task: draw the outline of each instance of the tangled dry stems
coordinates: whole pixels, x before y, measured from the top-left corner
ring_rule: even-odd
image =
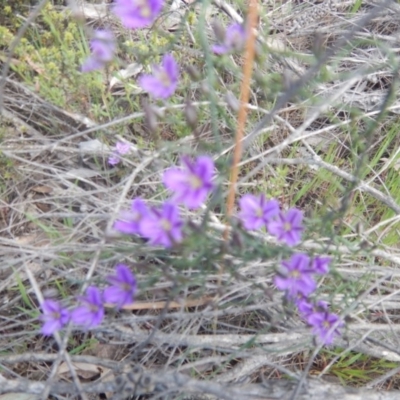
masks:
[[[3,116],[10,126],[1,145],[1,152],[13,162],[13,174],[2,195],[1,233],[0,244],[3,264],[1,290],[3,301],[0,307],[2,322],[0,349],[21,352],[27,346],[35,348],[35,353],[0,357],[6,372],[1,385],[2,392],[14,391],[63,393],[77,389],[73,384],[55,382],[50,386],[45,382],[33,381],[26,371],[45,368],[55,360],[62,361],[52,343],[38,338],[36,320],[19,311],[22,305],[29,309],[17,287],[23,283],[32,311],[38,306],[36,295],[51,290],[57,282],[64,282],[67,297],[72,297],[75,290],[91,280],[100,281],[122,257],[135,268],[140,281],[147,282],[149,272],[161,271],[158,281],[142,291],[138,303],[149,306],[133,312],[126,310],[116,319],[111,315],[109,324],[94,331],[91,335],[100,345],[106,343],[123,349],[115,363],[100,357],[72,356],[71,361],[93,363],[114,370],[121,359],[131,359],[145,366],[149,378],[147,387],[115,379],[112,383],[82,383],[82,391],[101,393],[118,391],[123,386],[139,395],[159,390],[154,393],[203,392],[222,398],[249,398],[250,394],[264,398],[278,398],[291,392],[297,385],[269,381],[244,387],[243,382],[260,382],[262,375],[286,374],[295,378],[301,375],[299,367],[289,361],[300,354],[307,362],[314,346],[307,328],[293,316],[282,317],[284,310],[280,296],[270,295],[273,262],[260,260],[239,264],[228,254],[218,262],[232,265],[222,274],[221,289],[217,284],[220,267],[217,262],[203,279],[202,286],[185,284],[176,290],[177,280],[196,281],[202,274],[203,264],[185,271],[173,269],[166,258],[143,247],[139,242],[129,243],[113,234],[110,227],[120,209],[129,206],[129,198],[140,195],[157,203],[166,196],[158,188],[162,170],[169,165],[181,148],[199,146],[196,137],[189,136],[177,141],[158,150],[140,149],[126,161],[122,176],[106,167],[108,147],[95,145],[90,151],[83,144],[94,139],[94,134],[142,117],[142,112],[100,125],[52,106],[18,82],[8,79],[5,85]],[[363,111],[362,118],[373,118],[381,112],[380,106],[393,79],[393,70],[375,52],[355,47],[349,57],[337,59],[337,70],[349,72],[342,81],[318,86],[314,94],[320,101],[309,108],[310,99],[268,113],[256,104],[249,110],[259,115],[266,112],[272,122],[273,144],[266,149],[257,147],[252,134],[248,134],[248,151],[242,165],[255,162],[257,167],[241,178],[242,190],[256,172],[262,172],[264,179],[271,174],[271,164],[304,165],[310,169],[315,164],[354,184],[353,190],[368,195],[397,213],[389,224],[398,222],[399,207],[385,187],[384,180],[360,181],[346,166],[329,164],[320,158],[314,145],[306,140],[326,134],[334,140],[344,140],[341,128],[355,121],[345,106],[351,103]],[[355,284],[362,278],[366,279],[363,288],[347,296],[325,294],[328,301],[342,306],[343,316],[351,319],[345,337],[334,343],[345,352],[354,351],[383,360],[399,362],[398,341],[398,281],[399,249],[391,247],[364,250],[357,242],[346,245],[332,243],[328,237],[305,242],[302,249],[332,251],[341,255],[335,270]],[[314,398],[328,397],[331,390],[337,395],[340,388],[311,380],[297,398]],[[394,46],[393,39],[381,26],[387,24],[387,15],[370,19],[382,41]],[[305,157],[282,159],[281,154],[296,142],[309,151]],[[224,228],[223,215],[211,213],[211,228],[217,242]],[[396,394],[349,393],[344,388],[342,398],[395,398]],[[316,130],[312,124],[323,117],[328,107],[341,117],[340,123],[326,121]],[[296,40],[296,30],[289,31],[286,40],[298,51],[308,46]],[[397,96],[387,110],[390,121],[397,117],[399,106]],[[71,338],[77,345],[87,339],[78,332],[72,332]],[[208,300],[194,307],[187,304],[188,298],[201,299],[205,296]],[[219,157],[230,152],[232,143],[226,139]],[[348,26],[349,21],[340,18],[329,27]],[[379,223],[365,231],[363,239],[368,241]],[[378,376],[370,386],[381,385],[383,378],[392,379],[389,371],[381,380]],[[194,370],[198,379],[190,379],[181,373]],[[178,310],[170,308],[171,300],[183,304]],[[37,284],[37,291],[27,283],[32,276]],[[273,244],[268,236],[257,234],[257,238]],[[227,388],[226,382],[241,382],[237,387]],[[158,302],[164,306],[155,311],[151,305]],[[298,110],[306,110],[306,118],[299,117]],[[16,363],[24,363],[22,368],[9,368]],[[319,375],[329,374],[329,365]],[[376,177],[386,172],[383,165]],[[367,30],[356,34],[362,38]],[[282,138],[284,129],[290,134]],[[314,25],[307,25],[311,34]],[[43,351],[55,353],[43,355]]]

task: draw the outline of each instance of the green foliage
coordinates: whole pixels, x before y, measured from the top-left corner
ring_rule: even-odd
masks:
[[[82,26],[70,19],[67,14],[56,10],[49,2],[40,17],[21,40],[15,51],[11,68],[23,82],[38,92],[38,94],[51,103],[70,111],[79,112],[90,116],[95,119],[101,118],[94,105],[101,103],[106,99],[110,102],[112,99],[107,91],[107,87],[100,73],[84,74],[80,72],[80,66],[88,53],[87,39]],[[12,29],[4,25],[0,27],[0,49],[7,49],[14,36]]]
[[[0,27],[6,26],[10,28],[15,32],[19,27],[23,21],[21,16],[26,16],[29,12],[31,6],[30,1],[24,0],[15,0],[11,1],[5,0],[0,0]]]

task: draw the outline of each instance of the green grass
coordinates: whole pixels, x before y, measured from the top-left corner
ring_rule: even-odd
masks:
[[[70,341],[69,345],[69,349],[68,351],[70,355],[79,355],[84,353],[95,347],[99,342],[95,339],[93,338],[89,338],[85,339],[82,343],[78,343],[80,342],[80,340],[76,340],[72,338]]]
[[[324,365],[328,365],[331,360],[335,358],[336,360],[328,372],[340,379],[341,383],[345,385],[362,386],[371,380],[399,366],[398,363],[387,361],[370,357],[360,353],[346,351],[338,348],[334,351],[323,351],[320,355],[318,363],[319,368]]]
[[[36,309],[36,308],[32,303],[28,294],[24,283],[17,272],[15,272],[15,276],[17,283],[19,292],[21,296],[21,298],[25,306],[32,310]],[[25,308],[24,311],[26,311]]]

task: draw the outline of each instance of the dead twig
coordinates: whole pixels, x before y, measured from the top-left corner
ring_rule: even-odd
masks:
[[[122,309],[127,310],[158,310],[166,308],[169,309],[196,307],[207,305],[213,301],[213,297],[206,296],[198,299],[186,299],[181,302],[173,301],[167,301],[145,302],[137,302],[127,305],[123,306]],[[113,308],[116,306],[109,304],[105,304],[105,307],[109,308]]]
[[[143,370],[135,366],[130,369],[125,369],[123,374],[113,381],[81,385],[86,393],[97,393],[116,392],[120,393],[125,390],[127,394],[134,392],[136,396],[147,394],[161,394],[167,391],[181,393],[189,392],[213,395],[220,399],[246,400],[251,399],[276,400],[286,398],[295,386],[296,382],[281,380],[267,380],[260,384],[226,384],[192,379],[183,374]],[[361,398],[365,400],[398,400],[398,392],[377,392],[339,386],[326,381],[313,379],[306,381],[297,398],[301,400],[319,399],[332,400],[356,400]],[[40,394],[44,387],[45,383],[31,380],[9,380],[0,375],[0,393],[21,392],[35,394]],[[50,394],[60,394],[67,393],[71,395],[76,394],[74,386],[70,383],[58,382],[52,385]]]

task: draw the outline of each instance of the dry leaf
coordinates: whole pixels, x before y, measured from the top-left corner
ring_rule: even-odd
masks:
[[[45,71],[44,70],[43,68],[36,63],[31,60],[30,57],[26,56],[25,55],[25,59],[28,65],[36,72],[40,75],[43,75]]]
[[[33,245],[36,247],[43,247],[47,246],[52,243],[51,242],[44,234],[38,233],[34,233],[22,236],[21,236],[14,239],[14,241],[20,245]]]
[[[84,350],[84,354],[90,355],[103,359],[115,360],[117,357],[117,353],[123,348],[119,345],[104,343],[97,343],[93,346],[92,346],[85,351]]]
[[[87,349],[88,350],[83,353],[97,357],[101,359],[115,360],[117,357],[117,353],[121,350],[122,346],[104,343],[97,343],[96,345]],[[100,382],[107,382],[114,381],[115,377],[111,369],[109,369],[102,366],[98,368],[100,372]],[[113,393],[105,393],[107,399],[113,399]]]
[[[34,203],[39,210],[45,213],[49,212],[51,210],[51,206],[49,204],[40,202],[36,202]]]
[[[72,364],[79,378],[86,381],[92,381],[96,378],[99,378],[95,380],[105,382],[114,381],[115,377],[111,369],[106,368],[87,363],[74,362]],[[64,361],[59,367],[57,373],[59,377],[65,380],[70,380],[70,370],[67,364]],[[113,397],[113,393],[106,393],[106,397],[110,399]]]
[[[117,72],[116,76],[112,77],[109,85],[110,89],[114,87],[115,85],[122,84],[125,79],[136,76],[143,70],[143,66],[141,64],[133,63],[129,65],[128,66],[128,67]]]
[[[82,13],[84,18],[96,20],[100,20],[106,18],[108,13],[107,10],[107,4],[90,4],[86,2],[85,2],[78,6],[79,7],[77,11]]]
[[[392,168],[396,171],[398,172],[400,169],[400,160],[395,161],[392,165]]]
[[[82,153],[89,154],[102,154],[105,152],[110,150],[109,146],[106,145],[99,140],[97,139],[92,139],[94,140],[84,141],[79,143],[79,148]]]
[[[90,380],[95,377],[100,375],[101,371],[97,366],[88,363],[84,363],[74,362],[72,364],[77,374],[81,379]],[[62,362],[59,367],[57,373],[61,378],[66,379],[70,379],[70,370],[68,366],[65,362]]]
[[[51,193],[53,190],[54,189],[48,186],[43,185],[41,186],[35,186],[30,189],[38,193],[45,194]]]
[[[100,380],[105,383],[106,382],[110,382],[114,380],[115,378],[114,374],[111,370],[107,368],[101,367],[101,376]],[[111,392],[106,392],[105,394],[107,399],[112,399],[113,397],[113,393]]]
[[[75,168],[77,169],[72,169],[64,174],[64,178],[69,179],[86,179],[101,175],[98,171],[97,171],[86,168]]]
[[[10,208],[8,207],[0,207],[0,220],[2,220],[6,221],[8,213],[9,213]]]
[[[17,271],[14,272],[11,278],[11,282],[9,282],[9,287],[17,286],[18,284],[18,280],[23,281],[25,281],[29,279],[27,273],[26,273],[24,268],[22,268]],[[43,272],[43,268],[42,265],[36,262],[27,262],[25,265],[34,276],[38,276],[39,275]],[[47,269],[45,271],[45,279],[49,279],[51,275],[51,270]]]
[[[40,395],[21,393],[10,393],[6,394],[0,395],[0,400],[39,400]]]

